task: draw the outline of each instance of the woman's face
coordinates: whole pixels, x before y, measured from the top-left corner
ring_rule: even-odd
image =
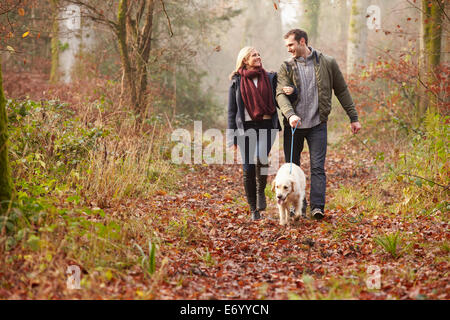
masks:
[[[262,66],[261,59],[259,52],[255,50],[251,50],[250,54],[245,63],[247,69],[252,69],[257,68]]]

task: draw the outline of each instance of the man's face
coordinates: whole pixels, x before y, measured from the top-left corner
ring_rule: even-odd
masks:
[[[294,58],[300,57],[305,50],[306,50],[306,46],[305,39],[301,38],[299,42],[295,40],[295,35],[291,35],[286,39],[284,39],[288,52],[292,54]]]

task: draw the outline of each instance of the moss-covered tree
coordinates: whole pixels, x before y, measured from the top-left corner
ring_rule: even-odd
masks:
[[[7,122],[6,105],[6,101],[3,90],[2,76],[1,61],[1,55],[0,58],[0,203],[4,204],[5,202],[10,200],[12,196],[12,183],[11,174],[8,157],[8,143]],[[0,213],[3,212],[4,205],[0,205]]]
[[[440,65],[441,49],[442,23],[443,10],[444,6],[439,3],[438,1],[422,0],[421,7],[421,33],[420,44],[419,67],[419,71],[417,105],[417,120],[419,120],[425,113],[427,109],[436,105],[438,97],[435,93],[431,92],[429,87],[437,80],[436,75],[436,68]]]
[[[58,8],[58,0],[51,0],[52,14],[52,19],[53,19],[52,23],[51,44],[51,63],[50,82],[54,83],[59,80],[59,40],[58,35],[59,31]]]
[[[138,0],[134,1],[124,0],[119,0],[117,7],[117,15],[114,17],[100,9],[106,3],[102,1],[72,0],[67,0],[67,2],[77,5],[83,8],[85,17],[109,27],[117,37],[118,44],[123,71],[123,80],[122,93],[128,93],[132,107],[137,114],[143,114],[146,109],[146,94],[148,79],[148,66],[153,38],[152,39],[153,23],[156,0]],[[112,10],[115,6],[113,3],[107,2]],[[164,11],[164,1],[158,1],[161,5]]]

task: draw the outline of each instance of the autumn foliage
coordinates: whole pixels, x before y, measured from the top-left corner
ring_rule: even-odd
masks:
[[[106,46],[95,56],[80,56],[84,68],[71,84],[49,83],[50,59],[35,57],[31,65],[20,60],[10,60],[3,80],[9,139],[8,150],[15,190],[5,215],[0,216],[0,299],[450,299],[448,278],[450,245],[448,236],[449,188],[449,66],[443,63],[421,82],[418,78],[420,66],[414,53],[381,54],[348,78],[348,85],[355,102],[363,128],[358,135],[351,135],[348,120],[336,101],[328,125],[329,143],[326,162],[327,194],[324,220],[317,221],[305,217],[284,227],[279,226],[275,198],[270,189],[271,175],[266,192],[269,207],[259,222],[251,221],[242,183],[241,165],[174,164],[171,160],[172,143],[170,136],[174,128],[191,128],[196,115],[216,122],[220,109],[204,110],[214,100],[200,90],[202,72],[195,70],[189,56],[177,46],[169,55],[161,48],[154,52],[146,94],[149,107],[144,118],[138,119],[123,95],[118,54],[107,53]],[[20,40],[48,41],[48,31],[39,35],[21,25]],[[68,269],[71,265],[80,269],[80,290],[68,287]],[[302,155],[301,165],[306,174],[309,193],[309,158],[306,150]],[[25,17],[32,1],[13,9],[16,16]],[[374,268],[380,271],[379,288],[370,286]],[[189,116],[167,106],[176,106],[194,110]],[[186,63],[181,71],[171,63],[174,57]],[[25,50],[29,44],[20,46],[7,42],[14,51]],[[419,98],[428,102],[425,111],[417,103]],[[183,8],[178,15],[195,12],[193,8]],[[9,31],[5,26],[0,33],[5,38]],[[109,69],[101,76],[97,76],[106,65]],[[279,2],[275,1],[273,10],[279,10]]]

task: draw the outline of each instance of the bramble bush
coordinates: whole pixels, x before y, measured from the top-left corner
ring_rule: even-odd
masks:
[[[378,62],[371,64],[362,70],[361,74],[349,80],[350,89],[356,100],[358,106],[365,106],[360,110],[363,117],[365,146],[370,152],[376,163],[384,173],[380,175],[380,180],[387,182],[393,190],[397,190],[403,198],[397,201],[397,211],[418,214],[434,214],[443,219],[450,208],[448,200],[449,184],[449,149],[448,145],[449,137],[449,118],[446,114],[450,92],[448,86],[443,85],[450,74],[450,70],[446,65],[439,67],[435,82],[427,84],[430,89],[439,99],[434,100],[434,104],[429,104],[426,112],[421,114],[417,105],[418,95],[417,65],[413,63],[411,55],[404,55],[398,59],[383,60],[380,56]]]
[[[140,220],[124,221],[119,217],[108,215],[103,209],[130,198],[149,198],[157,190],[171,190],[176,188],[178,172],[166,154],[170,136],[162,117],[157,115],[145,120],[140,132],[136,131],[136,124],[127,112],[117,112],[114,105],[105,98],[73,107],[57,101],[8,100],[7,105],[10,145],[9,149],[15,188],[15,198],[9,204],[9,209],[0,221],[0,231],[5,234],[0,251],[22,250],[38,255],[45,254],[55,256],[62,253],[84,263],[87,268],[121,268],[138,264],[139,252],[122,245],[137,237],[142,246],[153,238],[147,238],[148,225]],[[155,267],[154,257],[151,265]],[[147,218],[154,215],[149,212]]]

